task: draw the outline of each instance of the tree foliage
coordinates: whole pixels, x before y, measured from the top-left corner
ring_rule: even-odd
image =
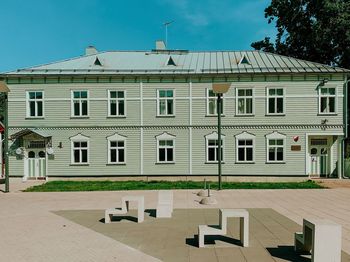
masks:
[[[350,0],[272,0],[270,5],[265,10],[265,16],[268,20],[269,25],[275,21],[277,32],[275,43],[271,43],[270,37],[265,37],[265,39],[251,44],[252,47],[256,49],[280,54],[303,59],[341,67],[350,68]]]

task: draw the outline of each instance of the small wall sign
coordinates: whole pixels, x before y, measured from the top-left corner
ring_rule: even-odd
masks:
[[[301,151],[301,146],[299,145],[291,145],[291,151]]]

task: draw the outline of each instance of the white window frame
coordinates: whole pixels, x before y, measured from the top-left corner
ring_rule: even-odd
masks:
[[[286,161],[286,135],[274,131],[273,133],[266,135],[266,163],[285,163]],[[277,160],[277,158],[276,156],[276,160],[269,160],[269,147],[270,149],[269,141],[271,140],[283,140],[283,144],[282,146],[278,145],[271,146],[275,148],[282,147],[283,147],[283,160]]]
[[[156,135],[157,150],[156,155],[157,153],[157,164],[174,164],[176,161],[175,157],[175,153],[176,146],[175,144],[176,136],[173,135],[166,132],[165,132],[161,134],[157,136]],[[172,161],[168,161],[166,156],[166,160],[164,161],[160,161],[159,156],[160,158],[159,151],[160,148],[166,148],[164,149],[171,148],[173,149],[173,159]],[[174,145],[170,146],[166,146],[168,145],[162,146],[160,146],[159,143],[161,141],[172,141]]]
[[[90,109],[89,90],[71,90],[71,117],[74,118],[89,118]],[[79,102],[80,111],[80,115],[74,115],[74,101],[75,101],[78,100]],[[74,92],[87,92],[87,98],[74,98]],[[82,115],[82,101],[87,101],[87,115]]]
[[[113,118],[122,118],[126,117],[126,107],[127,109],[126,102],[126,90],[115,90],[111,89],[107,91],[108,93],[108,117]],[[124,93],[124,97],[122,98],[111,98],[111,92],[122,92]],[[111,112],[111,102],[114,101],[116,102],[116,109],[117,113],[116,115],[112,115]],[[119,114],[119,102],[122,101],[124,102],[124,114],[122,115]]]
[[[125,136],[120,135],[117,133],[115,133],[115,134],[106,138],[107,140],[107,146],[108,150],[107,155],[108,158],[107,163],[110,165],[125,165],[127,160],[126,159],[127,148],[126,143],[127,137]],[[112,162],[111,159],[111,149],[115,149],[117,150],[116,157],[117,155],[117,160],[116,162]],[[123,149],[124,151],[124,160],[123,162],[119,162],[119,153],[118,149]],[[120,142],[121,140],[124,144],[124,146],[122,147],[117,146],[112,148],[110,143],[113,142]]]
[[[44,107],[45,102],[44,91],[42,90],[27,90],[26,93],[26,117],[29,118],[45,118],[45,109],[44,111],[45,105]],[[33,98],[35,99],[30,99],[29,93],[32,93],[30,92],[38,93],[36,92],[40,92],[42,93],[42,97],[41,99]],[[35,116],[31,116],[30,111],[30,105],[29,105],[33,100],[35,103]],[[42,102],[42,116],[38,116],[38,102]]]
[[[249,133],[244,131],[244,132],[241,133],[235,136],[236,140],[236,163],[255,163],[255,135]],[[240,148],[252,148],[252,160],[250,161],[244,160],[242,161],[239,160],[239,155],[238,150]],[[245,146],[240,146],[238,142],[242,140],[252,140],[252,144],[251,146],[243,145]],[[245,158],[246,160],[246,149],[245,152]]]
[[[218,163],[217,152],[215,149],[216,160],[209,160],[209,140],[218,140],[218,133],[215,131],[205,136],[206,155],[206,163]],[[225,135],[221,134],[222,147],[222,159],[221,163],[224,163],[225,161]],[[210,146],[216,148],[218,147],[218,143],[216,146]]]
[[[282,116],[286,114],[286,89],[285,87],[277,86],[266,87],[266,115],[271,115]],[[270,113],[269,110],[269,99],[271,98],[275,98],[275,107],[277,110],[277,98],[281,98],[282,96],[283,100],[283,112],[281,113]],[[283,95],[269,95],[269,90],[271,89],[282,89],[283,91]]]
[[[70,138],[71,142],[71,165],[89,165],[90,161],[90,138],[81,134],[79,134]],[[80,162],[75,162],[74,159],[74,149],[75,151],[76,147],[74,147],[74,142],[87,142],[87,162],[81,162],[82,158],[82,154],[80,154]],[[77,148],[80,150],[82,150],[82,148]]]
[[[337,96],[337,87],[335,86],[323,86],[319,88],[318,89],[318,113],[321,115],[337,115],[337,103],[338,105]],[[327,98],[327,102],[329,101],[329,97],[334,97],[334,112],[321,112],[321,101],[322,97],[326,97]],[[322,95],[321,90],[322,89],[334,89],[335,91],[334,95],[326,94],[327,95]],[[327,105],[328,107],[328,102]]]
[[[174,117],[176,114],[176,94],[175,89],[167,88],[163,88],[161,89],[157,89],[157,117]],[[166,100],[164,101],[171,100],[173,101],[173,114],[168,114],[168,106],[166,101],[165,105],[166,103],[166,108],[165,110],[166,114],[160,114],[160,100]],[[168,98],[169,97],[162,98],[161,99],[159,95],[160,91],[171,91],[173,92],[173,96],[172,99]]]
[[[235,98],[236,106],[236,115],[239,116],[254,116],[255,114],[255,89],[252,87],[236,87],[236,91],[235,95],[236,99]],[[248,99],[252,99],[252,113],[239,113],[238,104],[239,106],[238,101],[240,99],[244,99],[245,112],[246,110],[246,100]],[[252,96],[238,96],[239,90],[246,90],[248,89],[252,90]]]
[[[213,93],[216,95],[213,97],[209,97],[209,91],[212,91],[212,88],[206,88],[206,116],[217,116],[217,94]],[[215,100],[215,112],[214,114],[210,114],[209,109],[209,100],[213,99],[212,100],[216,99]],[[222,94],[222,95],[222,117],[224,114],[225,109],[224,94]]]

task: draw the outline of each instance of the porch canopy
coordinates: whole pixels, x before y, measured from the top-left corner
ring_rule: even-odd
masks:
[[[11,135],[10,138],[11,140],[16,139],[24,136],[30,134],[34,133],[43,138],[49,138],[53,136],[44,132],[45,131],[38,130],[34,128],[26,128],[16,133]]]

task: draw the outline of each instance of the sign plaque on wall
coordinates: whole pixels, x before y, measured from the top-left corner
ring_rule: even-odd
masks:
[[[299,145],[291,145],[291,151],[301,151],[301,146]]]

